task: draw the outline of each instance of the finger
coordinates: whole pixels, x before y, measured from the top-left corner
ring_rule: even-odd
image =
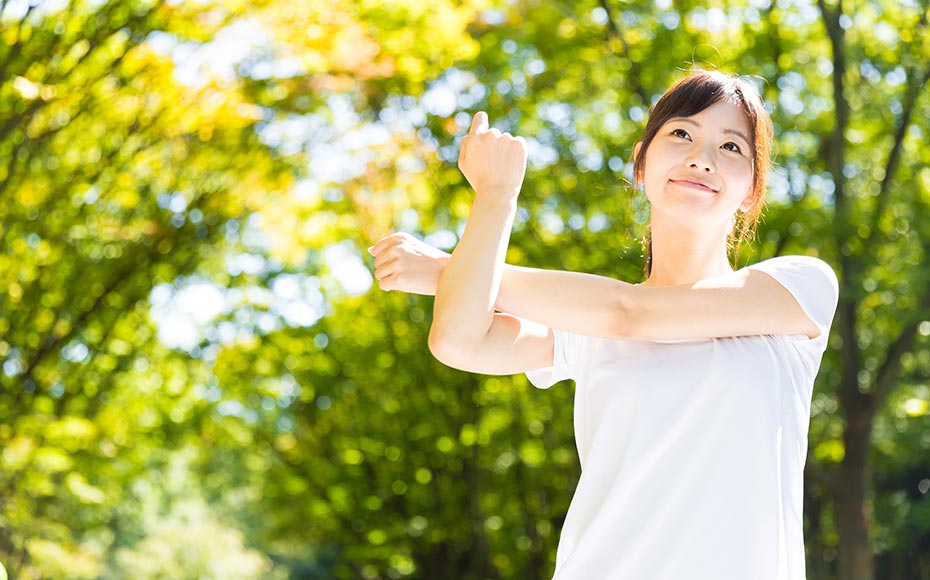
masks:
[[[393,290],[397,288],[396,282],[396,278],[392,276],[381,277],[378,281],[379,288],[386,291]]]
[[[394,263],[390,263],[383,266],[377,267],[375,271],[374,275],[377,280],[381,281],[395,274]]]
[[[494,137],[499,138],[500,138],[502,134],[501,133],[499,129],[495,128],[490,128],[489,131]]]
[[[381,239],[373,245],[369,247],[367,251],[371,256],[376,257],[382,252],[384,248],[388,246],[390,236]]]
[[[381,239],[375,244],[368,249],[369,253],[375,257],[386,249],[401,242],[402,240],[403,233],[395,233]]]
[[[468,136],[466,136],[461,142],[461,144],[458,159],[458,163],[461,164],[465,158],[469,141]]]
[[[482,134],[488,130],[488,118],[487,113],[483,111],[479,111],[474,116],[470,129],[469,134],[472,135]]]
[[[375,258],[375,268],[381,268],[397,260],[396,254],[395,256],[393,252],[384,252]]]

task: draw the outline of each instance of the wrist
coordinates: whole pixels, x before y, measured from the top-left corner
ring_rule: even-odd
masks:
[[[516,200],[519,194],[521,187],[520,183],[516,185],[489,185],[476,188],[476,197]]]
[[[506,214],[511,213],[515,213],[517,205],[517,199],[518,189],[510,188],[484,188],[477,191],[473,202],[472,213],[476,210],[483,211],[491,211],[498,215],[502,212]]]

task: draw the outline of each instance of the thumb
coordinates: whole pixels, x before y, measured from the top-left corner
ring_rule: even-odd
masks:
[[[474,116],[469,133],[473,135],[480,134],[488,131],[488,118],[487,113],[483,111],[479,111]]]

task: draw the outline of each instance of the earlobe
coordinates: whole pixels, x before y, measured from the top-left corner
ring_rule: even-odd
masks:
[[[747,213],[752,209],[755,204],[756,200],[756,195],[752,194],[747,196],[739,207],[739,211],[743,213]]]

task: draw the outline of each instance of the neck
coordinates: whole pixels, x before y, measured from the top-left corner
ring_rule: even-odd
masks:
[[[734,272],[728,258],[726,244],[726,224],[721,228],[710,228],[704,223],[700,230],[658,219],[654,216],[650,223],[652,262],[650,275],[644,284],[650,286],[663,286],[691,284],[701,280],[722,276]]]

